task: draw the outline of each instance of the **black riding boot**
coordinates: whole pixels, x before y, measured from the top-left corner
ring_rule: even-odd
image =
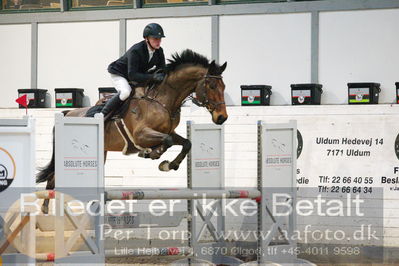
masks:
[[[103,113],[104,117],[105,117],[112,111],[116,108],[120,106],[123,102],[119,97],[120,93],[116,93],[112,98],[107,101],[101,112]]]

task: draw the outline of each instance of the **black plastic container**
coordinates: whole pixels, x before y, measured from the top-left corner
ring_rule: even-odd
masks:
[[[321,94],[323,93],[322,86],[321,84],[310,83],[306,83],[304,84],[291,84],[291,95],[292,105],[320,105],[321,99]]]
[[[84,89],[76,88],[56,88],[55,91],[55,107],[58,108],[75,108],[82,107],[83,105]]]
[[[99,95],[99,99],[103,98],[108,95],[113,94],[114,94],[118,91],[113,87],[99,87],[98,89]]]
[[[272,90],[272,87],[267,85],[241,85],[241,105],[244,106],[265,106],[270,105],[270,97],[272,93],[271,88]]]
[[[379,94],[381,90],[380,88],[380,84],[378,83],[348,83],[348,103],[351,104],[378,104]]]
[[[397,98],[397,102],[399,105],[399,82],[397,82],[395,83],[396,87],[396,92]]]
[[[18,97],[20,97],[26,94],[29,101],[28,108],[45,108],[46,106],[46,96],[47,90],[45,89],[18,89]],[[25,108],[21,105],[19,105],[19,108]]]

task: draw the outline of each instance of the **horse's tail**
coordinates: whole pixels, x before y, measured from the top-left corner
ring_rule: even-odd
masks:
[[[36,179],[36,183],[39,183],[51,180],[55,173],[55,135],[54,133],[55,129],[53,126],[53,146],[52,157],[49,163],[49,164],[42,168],[40,168],[40,172],[37,174]]]

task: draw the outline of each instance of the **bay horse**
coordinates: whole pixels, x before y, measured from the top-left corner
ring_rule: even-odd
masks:
[[[154,89],[141,89],[144,93],[140,96],[130,97],[127,110],[121,118],[124,128],[119,128],[117,123],[108,120],[104,127],[104,143],[105,161],[107,151],[121,151],[125,154],[139,153],[139,156],[158,160],[168,148],[174,145],[182,145],[182,150],[172,162],[166,161],[160,162],[159,169],[162,171],[177,170],[191,148],[190,141],[177,134],[174,129],[179,125],[181,107],[186,100],[190,98],[198,105],[206,108],[211,115],[214,123],[220,125],[224,123],[228,117],[224,100],[225,85],[221,75],[227,65],[227,61],[221,66],[199,54],[187,49],[179,54],[175,53],[166,65],[165,70],[166,78]],[[46,189],[54,189],[55,185],[55,162],[54,139],[53,140],[53,153],[50,163],[38,173],[36,183],[47,181]],[[85,117],[90,107],[63,112],[68,117]],[[47,214],[48,208],[48,200],[45,200],[42,210]],[[136,88],[136,92],[139,92],[141,88]],[[196,97],[191,96],[194,92]]]

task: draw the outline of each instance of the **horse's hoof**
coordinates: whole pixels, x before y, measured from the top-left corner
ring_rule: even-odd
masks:
[[[172,162],[171,164],[170,162],[169,168],[174,170],[178,170],[179,169],[179,165]]]
[[[141,151],[138,153],[138,157],[145,158],[149,158],[149,154],[144,153],[146,152]]]
[[[152,152],[149,157],[153,160],[156,160],[160,158],[161,156],[161,155],[155,152]]]
[[[138,153],[138,157],[146,158],[150,158],[150,154],[152,150],[153,149],[147,148],[143,150],[142,150]]]
[[[159,164],[159,170],[162,171],[168,171],[172,170],[170,168],[170,162],[166,160],[162,162]]]

